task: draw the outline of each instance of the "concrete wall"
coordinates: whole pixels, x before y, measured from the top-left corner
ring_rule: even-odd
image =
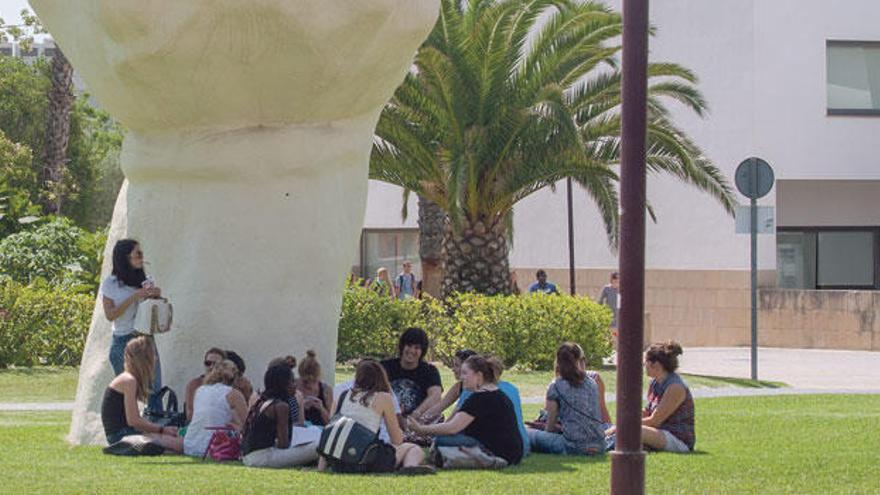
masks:
[[[780,347],[869,350],[880,351],[880,292],[862,291],[814,291],[771,289],[763,289],[760,293],[760,337],[761,345]]]
[[[861,181],[847,180],[785,180],[777,182],[777,225],[781,227],[824,227],[828,226],[871,227],[880,225],[880,180],[865,180]]]

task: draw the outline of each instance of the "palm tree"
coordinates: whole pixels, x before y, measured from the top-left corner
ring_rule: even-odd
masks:
[[[63,195],[63,187],[67,164],[67,150],[70,133],[70,115],[74,100],[72,89],[73,68],[57,44],[51,63],[51,79],[52,83],[48,97],[48,107],[44,169],[44,179],[47,185],[48,195],[46,209],[48,213],[61,214]]]
[[[395,184],[432,202],[447,213],[442,244],[443,296],[457,290],[496,294],[509,292],[508,241],[516,202],[569,176],[584,189],[600,211],[609,245],[616,248],[618,225],[617,167],[620,155],[620,74],[617,69],[621,16],[599,3],[568,0],[441,0],[441,14],[435,29],[419,51],[412,70],[384,110],[377,127],[371,161],[371,178]],[[671,174],[714,196],[729,213],[734,203],[728,182],[702,152],[670,119],[664,100],[675,100],[702,116],[707,109],[692,72],[674,63],[654,63],[649,66],[648,171]]]

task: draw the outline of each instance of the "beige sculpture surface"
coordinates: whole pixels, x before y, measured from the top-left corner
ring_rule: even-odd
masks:
[[[336,328],[344,279],[354,260],[365,207],[368,163],[374,127],[382,107],[408,70],[416,50],[431,29],[438,13],[439,0],[30,0],[34,8],[99,102],[128,128],[121,161],[127,180],[115,208],[107,253],[118,238],[131,237],[141,240],[151,274],[175,306],[174,331],[157,337],[165,382],[181,395],[187,379],[200,373],[202,352],[213,345],[238,351],[247,361],[248,374],[258,388],[269,358],[316,349],[325,369],[332,373],[336,347]],[[97,304],[82,364],[70,438],[73,443],[104,443],[99,414],[101,394],[113,375],[108,360],[111,327]],[[105,256],[104,275],[109,274],[109,257]]]

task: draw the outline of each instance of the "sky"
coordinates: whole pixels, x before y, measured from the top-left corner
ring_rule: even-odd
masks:
[[[26,0],[0,0],[0,16],[8,23],[16,23],[20,21],[19,13],[24,7],[32,10]]]

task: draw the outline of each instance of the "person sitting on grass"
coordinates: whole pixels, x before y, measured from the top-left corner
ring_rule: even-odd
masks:
[[[527,429],[533,451],[554,454],[579,455],[603,454],[605,450],[605,428],[599,396],[599,388],[596,382],[588,377],[584,369],[584,352],[578,344],[564,343],[557,349],[555,366],[557,378],[552,382],[546,393],[545,408],[547,415],[545,430]],[[561,423],[562,432],[558,431]]]
[[[242,357],[234,351],[230,350],[225,350],[227,358],[235,364],[239,372],[233,384],[233,387],[240,391],[247,401],[249,405],[258,399],[254,391],[254,388],[250,380],[245,376],[246,366]]]
[[[321,381],[321,367],[314,350],[308,350],[305,358],[300,362],[298,370],[300,376],[296,382],[296,388],[302,395],[305,420],[316,426],[325,426],[329,420],[333,401],[333,387]]]
[[[682,453],[693,451],[696,439],[695,432],[695,411],[693,397],[687,385],[676,372],[678,365],[678,356],[683,353],[682,347],[676,341],[652,344],[645,353],[644,364],[646,373],[651,379],[647,395],[648,403],[643,413],[642,426],[642,441],[646,447],[657,450]]]
[[[464,389],[460,374],[463,362],[477,353],[470,349],[463,349],[456,352],[453,361],[453,373],[457,381],[445,394],[440,402],[426,411],[421,418],[415,418],[423,423],[433,423],[447,409],[456,402],[456,407],[454,412],[460,409],[465,401],[473,392]],[[519,390],[512,383],[505,381],[498,381],[498,387],[510,400],[514,407],[516,415],[519,432],[523,440],[523,457],[530,454],[530,443],[523,420]]]
[[[179,437],[176,427],[167,427],[152,423],[142,418],[138,408],[138,401],[145,401],[151,393],[150,387],[154,380],[155,361],[156,355],[153,344],[147,337],[141,336],[130,340],[124,348],[124,371],[110,382],[104,393],[101,409],[101,417],[105,433],[109,446],[105,449],[106,453],[120,455],[157,455],[167,451],[178,453],[183,451],[183,439]],[[138,435],[143,435],[147,441],[143,441]]]
[[[227,426],[236,431],[240,432],[248,412],[247,404],[243,395],[236,389],[232,385],[239,372],[234,363],[229,360],[223,360],[216,363],[204,378],[204,382],[196,391],[193,402],[193,414],[184,437],[184,453],[189,456],[200,457],[204,456],[214,431],[208,428]]]
[[[303,427],[305,422],[303,405],[304,399],[300,391],[296,389],[295,379],[291,384],[289,391],[288,405],[289,407],[289,415],[292,426]],[[293,371],[296,367],[297,362],[295,357],[289,355],[283,358],[276,358],[269,362],[269,367],[281,364],[286,365]]]
[[[420,423],[411,417],[409,421],[409,428],[418,433],[436,436],[433,444],[437,447],[479,447],[495,456],[503,458],[510,465],[519,464],[523,455],[523,445],[519,434],[515,409],[510,399],[496,385],[502,370],[501,363],[496,359],[475,355],[470,357],[462,364],[460,374],[464,389],[471,392],[459,410],[445,423],[426,425]]]
[[[193,405],[196,391],[204,382],[206,376],[212,369],[216,363],[226,359],[226,352],[218,348],[213,347],[206,352],[203,359],[204,371],[201,375],[192,379],[187,385],[185,391],[185,399],[184,406],[186,415],[187,423],[191,422],[193,415]]]
[[[411,415],[418,418],[441,399],[442,385],[438,368],[424,361],[429,347],[429,342],[426,332],[419,328],[408,328],[400,337],[398,347],[398,357],[381,361],[382,365],[385,369],[394,392],[400,403],[403,416]]]
[[[241,448],[244,465],[252,467],[270,467],[275,468],[290,467],[309,464],[317,460],[317,440],[298,445],[292,435],[293,423],[291,419],[289,402],[294,373],[288,364],[273,362],[264,375],[264,391],[250,409],[244,428]]]
[[[399,424],[387,375],[382,365],[373,359],[363,359],[357,364],[353,387],[343,393],[333,407],[340,415],[350,418],[378,435],[381,425],[386,428],[390,438],[390,445],[379,438],[376,458],[371,465],[367,466],[367,472],[388,472],[397,468],[401,474],[428,474],[434,472],[433,467],[422,465],[424,453],[420,447],[403,441],[403,432]],[[323,457],[319,461],[318,468],[321,472],[329,466]]]

